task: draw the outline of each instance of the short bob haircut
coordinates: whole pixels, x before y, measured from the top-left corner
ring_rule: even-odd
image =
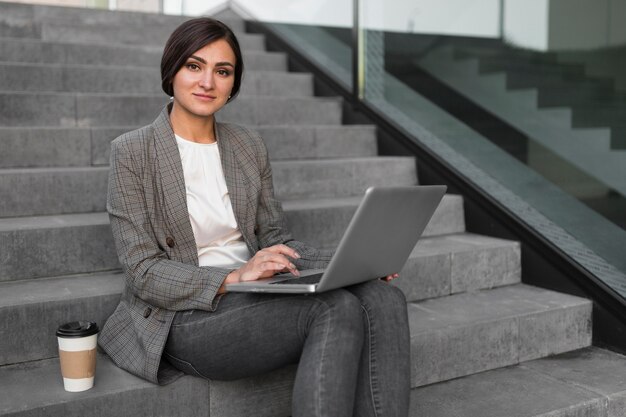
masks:
[[[240,46],[232,30],[222,22],[208,17],[202,17],[189,20],[181,24],[170,36],[165,46],[161,62],[161,69],[162,89],[169,96],[173,96],[173,78],[192,54],[207,45],[223,38],[233,50],[236,60],[234,72],[235,78],[229,101],[235,98],[240,88],[244,68]]]

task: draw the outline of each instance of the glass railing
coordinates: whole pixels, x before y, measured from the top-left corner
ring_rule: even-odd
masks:
[[[354,96],[409,133],[419,144],[433,152],[516,217],[626,299],[626,112],[626,33],[619,22],[626,20],[626,9],[615,6],[610,12],[592,2],[569,3],[562,9],[555,0],[533,4],[520,0],[442,0],[421,2],[360,0],[343,2],[341,11],[351,6],[359,13],[343,19],[343,24],[324,24],[321,4],[315,24],[270,21],[270,27],[342,85],[353,90]]]

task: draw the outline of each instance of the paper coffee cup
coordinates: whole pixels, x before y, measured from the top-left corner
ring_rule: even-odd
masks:
[[[61,325],[57,330],[56,335],[58,340],[61,371],[63,378],[65,390],[71,392],[78,392],[88,390],[93,386],[94,382],[96,363],[96,355],[97,335],[99,330],[96,323],[85,321],[76,321]]]

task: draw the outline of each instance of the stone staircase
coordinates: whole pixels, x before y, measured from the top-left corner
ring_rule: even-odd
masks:
[[[123,283],[104,207],[109,143],[118,134],[152,121],[168,99],[159,91],[158,63],[164,38],[183,19],[175,17],[0,3],[0,416],[289,416],[293,366],[259,377],[230,382],[206,381],[188,376],[161,388],[117,369],[105,355],[99,355],[95,388],[80,394],[63,391],[54,332],[59,323],[86,318],[102,324],[117,304]],[[466,232],[462,197],[447,194],[396,282],[408,297],[411,333],[412,416],[619,416],[626,402],[625,358],[591,346],[591,305],[590,301],[521,284],[520,244]],[[336,245],[367,185],[408,185],[418,183],[415,159],[404,157],[384,157],[376,155],[376,130],[374,126],[342,125],[341,99],[313,97],[312,75],[288,72],[285,54],[265,51],[262,36],[244,33],[244,23],[228,12],[219,16],[239,33],[247,69],[240,97],[218,114],[219,119],[251,125],[263,134],[270,152],[276,188],[295,236],[323,248]]]
[[[625,142],[626,94],[614,91],[611,80],[591,78],[585,75],[584,66],[557,62],[556,55],[519,51],[503,46],[463,46],[452,43],[443,43],[418,60],[416,64],[433,76],[567,161],[605,186],[615,190],[622,195],[626,195],[626,147]]]

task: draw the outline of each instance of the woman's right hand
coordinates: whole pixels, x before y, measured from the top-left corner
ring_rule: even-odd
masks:
[[[283,244],[277,245],[265,248],[259,251],[245,264],[236,270],[232,271],[226,278],[225,283],[247,281],[251,281],[271,277],[279,272],[291,272],[294,276],[299,276],[299,272],[294,265],[288,258],[297,259],[301,256],[293,249]]]

